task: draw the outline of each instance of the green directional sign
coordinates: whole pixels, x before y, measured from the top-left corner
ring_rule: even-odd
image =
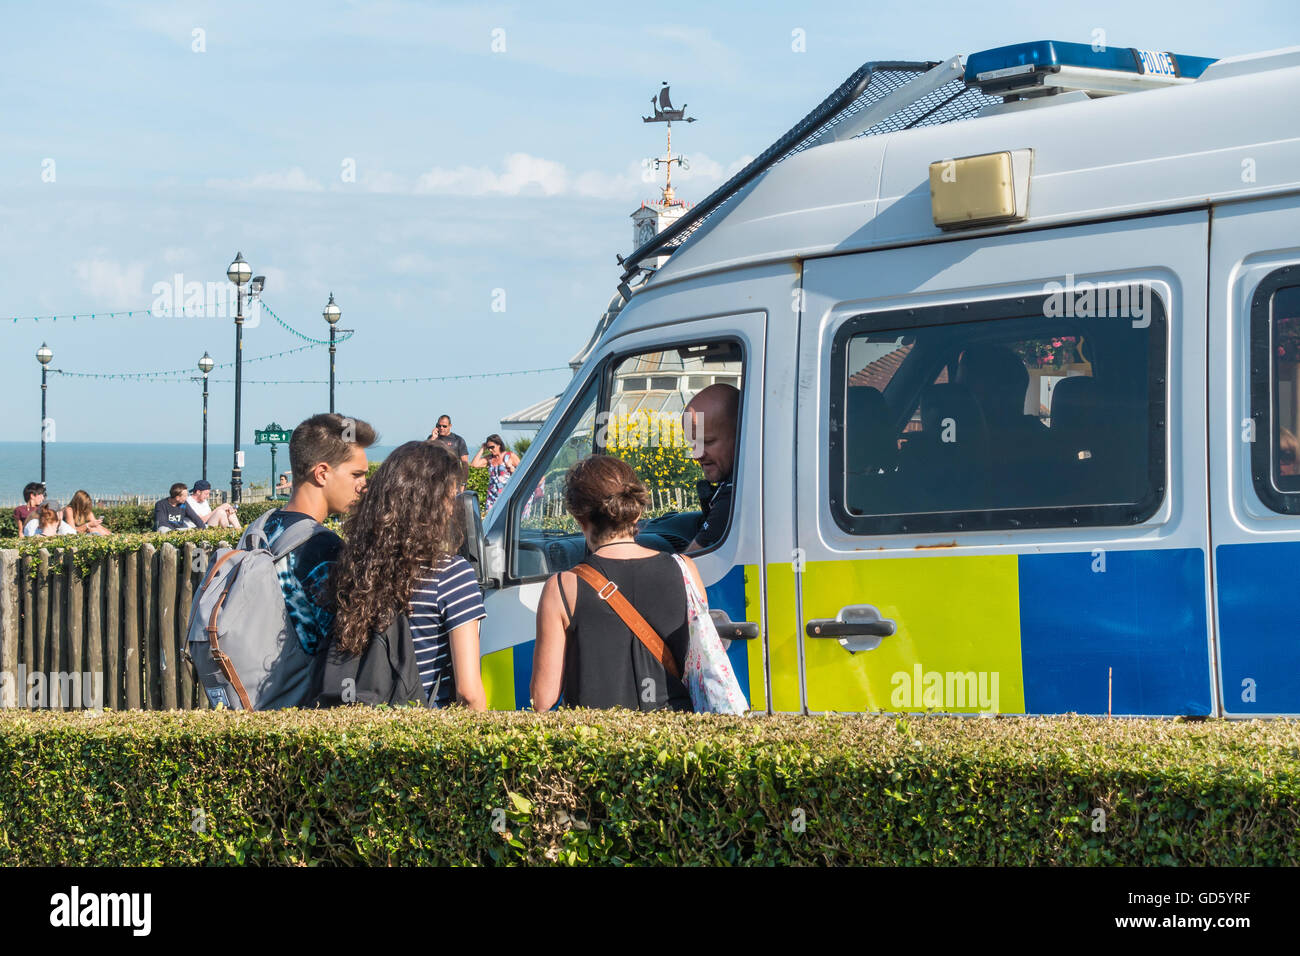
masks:
[[[285,430],[278,424],[273,422],[264,429],[255,431],[255,444],[273,444],[289,442],[292,434],[291,430]]]

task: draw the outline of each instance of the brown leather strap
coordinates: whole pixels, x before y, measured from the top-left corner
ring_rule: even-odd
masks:
[[[254,710],[246,691],[229,657],[220,650],[218,639],[217,617],[230,591],[235,575],[239,572],[237,567],[213,608],[209,621],[205,629],[209,639],[211,657],[236,692],[243,708],[248,711]],[[214,578],[218,569],[236,551],[230,550],[214,563],[209,576],[209,581]]]
[[[204,585],[215,577],[221,566],[238,551],[231,549],[222,554],[211,566],[205,578]]]
[[[572,568],[575,574],[593,588],[601,599],[606,601],[609,605],[671,676],[678,680],[682,679],[680,669],[670,650],[657,633],[627,599],[621,594],[616,585],[591,566],[584,563]]]

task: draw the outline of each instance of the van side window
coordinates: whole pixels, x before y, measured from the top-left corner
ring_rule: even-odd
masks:
[[[1251,332],[1251,363],[1252,433],[1242,436],[1251,442],[1253,484],[1261,501],[1273,511],[1286,514],[1300,514],[1300,447],[1297,440],[1300,405],[1300,269],[1289,267],[1267,276],[1257,291],[1252,305]]]
[[[511,501],[512,575],[523,580],[569,569],[582,560],[587,548],[580,529],[564,507],[564,476],[571,465],[594,452],[620,457],[631,465],[647,488],[651,500],[638,530],[637,541],[648,547],[681,552],[696,539],[705,520],[725,538],[736,496],[723,486],[734,479],[728,472],[725,482],[707,480],[701,461],[715,474],[718,466],[704,449],[704,433],[695,434],[683,427],[683,410],[704,388],[740,389],[743,375],[742,349],[738,341],[718,341],[675,346],[613,358],[594,379],[565,425],[550,438],[547,449],[525,480],[533,482],[534,492]],[[732,459],[739,444],[739,423],[735,424]]]
[[[1165,327],[1163,306],[1151,296],[1149,319],[1059,315],[1040,297],[852,317],[843,324],[832,345],[831,449],[831,510],[844,530],[861,534],[1141,523],[1155,511],[1163,494]]]

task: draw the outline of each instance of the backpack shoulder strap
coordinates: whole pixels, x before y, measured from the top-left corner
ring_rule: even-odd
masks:
[[[265,531],[265,526],[270,516],[279,509],[273,509],[262,514],[251,522],[240,537],[237,547],[240,550],[254,550],[268,548],[267,537]]]
[[[298,521],[286,528],[273,543],[268,542],[265,526],[271,515],[278,513],[279,508],[262,514],[250,524],[241,537],[239,547],[243,550],[264,549],[270,551],[273,559],[278,560],[307,542],[319,532],[320,527],[316,521]]]
[[[657,633],[637,610],[621,593],[616,585],[590,565],[581,562],[571,570],[597,592],[598,597],[605,600],[642,643],[661,664],[669,674],[678,680],[682,679],[680,669],[671,652]]]

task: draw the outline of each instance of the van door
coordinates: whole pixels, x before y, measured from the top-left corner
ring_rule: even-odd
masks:
[[[1300,713],[1300,642],[1297,638],[1295,569],[1300,565],[1300,451],[1297,447],[1300,378],[1300,202],[1293,196],[1216,206],[1213,217],[1210,280],[1210,420],[1212,539],[1222,708],[1227,715],[1260,716]]]
[[[797,541],[805,559],[796,581],[802,626],[803,695],[807,711],[907,711],[1205,715],[1213,712],[1208,597],[1204,363],[1207,213],[1184,213],[813,260],[805,268],[806,311],[801,315]]]
[[[615,455],[631,463],[650,493],[651,503],[637,537],[640,543],[667,551],[683,551],[695,538],[702,522],[699,482],[704,476],[692,453],[693,437],[682,429],[682,409],[703,387],[720,386],[739,391],[739,417],[732,469],[733,490],[726,507],[710,501],[709,521],[724,528],[720,539],[693,555],[705,583],[708,601],[743,689],[755,707],[764,708],[766,696],[761,638],[763,384],[766,313],[755,312],[694,319],[679,318],[691,297],[637,296],[618,321],[627,331],[602,342],[556,410],[558,417],[540,435],[489,518],[488,538],[504,549],[505,582],[484,597],[488,615],[481,632],[482,664],[491,709],[529,707],[536,610],[543,584],[550,575],[578,564],[586,553],[585,539],[564,506],[564,476],[570,465],[594,452]],[[791,279],[786,269],[781,301],[789,304]],[[714,284],[710,294],[721,302],[727,290]]]

